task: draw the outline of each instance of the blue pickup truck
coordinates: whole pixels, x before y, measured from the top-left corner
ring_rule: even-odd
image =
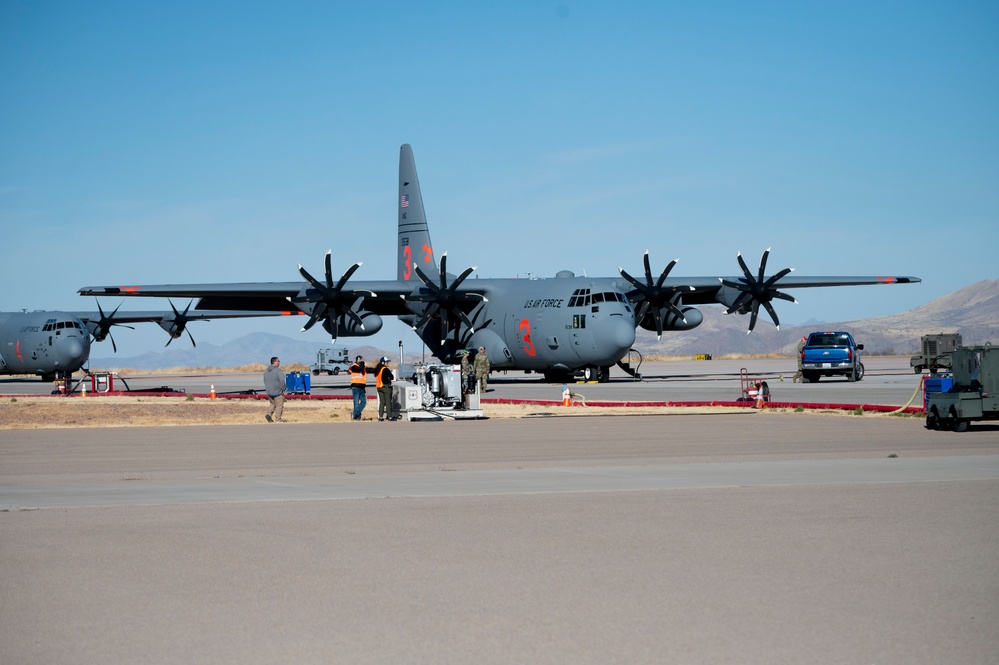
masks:
[[[862,344],[856,344],[851,334],[847,332],[837,331],[833,332],[814,332],[809,335],[802,351],[802,378],[805,383],[818,382],[822,376],[846,376],[848,381],[860,381],[864,374],[864,367],[861,361]]]

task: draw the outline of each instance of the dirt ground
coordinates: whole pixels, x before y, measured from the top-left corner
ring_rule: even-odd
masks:
[[[263,424],[268,401],[262,399],[214,399],[186,397],[143,397],[121,396],[59,397],[38,396],[9,398],[0,402],[0,430],[63,428],[161,426]],[[714,413],[728,411],[747,412],[746,408],[726,407],[592,407],[574,406],[569,408],[551,404],[505,404],[485,403],[482,408],[487,418],[523,418],[527,417],[689,413],[700,411]],[[350,423],[351,400],[288,399],[285,403],[284,420],[288,423]],[[363,420],[377,420],[376,405],[371,402],[364,412]],[[759,411],[760,415],[794,414],[793,410],[781,408]],[[888,417],[883,414],[864,413],[865,418]],[[829,411],[830,415],[851,415],[847,412]]]

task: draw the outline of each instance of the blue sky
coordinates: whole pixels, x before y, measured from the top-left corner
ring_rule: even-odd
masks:
[[[481,277],[552,275],[561,268],[598,277],[640,271],[645,249],[659,267],[679,256],[674,275],[736,275],[738,250],[754,265],[769,245],[773,270],[792,265],[799,275],[917,275],[921,286],[795,290],[800,305],[777,304],[783,322],[853,319],[902,312],[975,282],[999,277],[999,5],[988,2],[595,2],[426,3],[256,2],[2,2],[0,6],[0,216],[2,247],[0,310],[96,308],[75,290],[87,285],[294,280],[299,261],[316,274],[329,247],[338,270],[363,260],[357,279],[393,279],[399,144],[413,144],[436,251],[448,251],[451,268],[475,264]],[[255,329],[296,337],[301,320],[214,322],[191,328],[199,341],[222,343]],[[161,349],[166,337],[156,326],[116,334],[120,356]],[[376,341],[391,349],[408,329],[391,318]],[[165,301],[130,299],[123,310],[166,309]],[[303,336],[325,341],[318,327]]]

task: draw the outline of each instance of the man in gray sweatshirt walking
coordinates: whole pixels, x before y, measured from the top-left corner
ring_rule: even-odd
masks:
[[[271,363],[266,369],[263,376],[265,390],[271,406],[265,415],[266,422],[284,422],[282,419],[284,399],[284,395],[286,391],[286,385],[285,374],[280,368],[280,361],[278,357],[271,357]]]

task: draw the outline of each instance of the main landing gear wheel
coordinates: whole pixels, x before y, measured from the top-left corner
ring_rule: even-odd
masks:
[[[605,383],[609,381],[609,375],[610,367],[588,366],[583,369],[582,374],[584,381],[588,382],[595,381],[599,383]]]

